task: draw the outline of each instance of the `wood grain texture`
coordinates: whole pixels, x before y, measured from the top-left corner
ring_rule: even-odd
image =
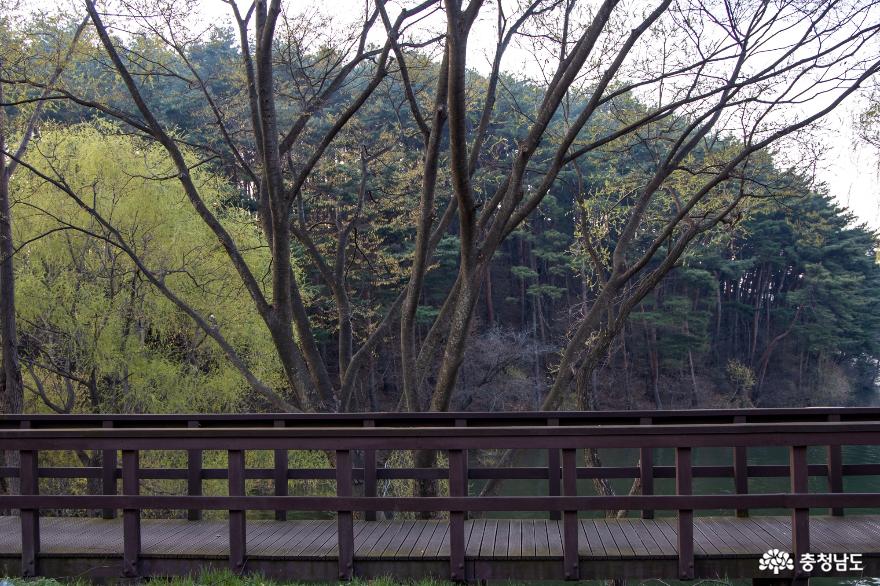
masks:
[[[583,541],[579,558],[646,559],[676,557],[675,519],[661,517],[656,519],[580,519],[579,526]],[[466,551],[467,559],[562,559],[560,523],[553,520],[478,520],[465,521]],[[790,518],[782,516],[754,516],[747,518],[719,517],[696,517],[694,524],[697,557],[707,559],[759,555],[771,547],[784,548],[791,540]],[[418,559],[448,556],[449,533],[446,522],[429,520],[355,522],[355,559]],[[336,522],[329,520],[269,521],[248,519],[247,528],[247,558],[337,558]],[[224,520],[141,519],[142,555],[182,557],[200,556],[229,557],[228,523]],[[103,555],[120,556],[123,552],[122,519],[47,517],[40,517],[41,555]],[[811,516],[810,530],[822,552],[880,554],[880,520],[867,516]],[[21,555],[20,519],[13,516],[1,516],[0,521],[0,557]]]

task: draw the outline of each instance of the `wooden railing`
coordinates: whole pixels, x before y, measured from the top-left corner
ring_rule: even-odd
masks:
[[[750,509],[788,509],[792,515],[793,553],[809,552],[809,509],[826,507],[839,516],[845,508],[880,507],[880,494],[843,493],[844,475],[880,475],[880,464],[842,464],[842,445],[880,445],[880,409],[805,409],[618,413],[430,414],[311,415],[6,417],[0,421],[0,449],[19,451],[20,466],[0,468],[0,476],[19,477],[20,495],[0,495],[0,508],[21,510],[23,574],[36,575],[40,509],[102,509],[107,517],[123,510],[123,569],[126,576],[138,576],[142,509],[185,509],[190,519],[199,519],[202,510],[228,510],[230,564],[234,570],[243,568],[246,556],[246,511],[273,511],[280,520],[289,512],[337,512],[340,579],[351,579],[354,566],[353,512],[364,512],[368,521],[379,511],[448,512],[450,531],[450,576],[464,580],[465,554],[464,522],[467,513],[544,511],[562,517],[564,576],[578,579],[578,512],[630,509],[648,517],[663,509],[677,512],[679,575],[686,580],[694,576],[693,511],[722,509],[746,516]],[[467,452],[490,449],[547,449],[547,466],[498,468],[469,467]],[[548,496],[469,496],[468,480],[527,479],[548,481]],[[448,455],[448,468],[376,468],[376,450],[441,450]],[[448,480],[449,497],[381,497],[376,494],[377,481],[385,479]],[[578,467],[577,450],[587,448],[636,448],[640,455],[639,466]],[[644,495],[578,496],[578,478],[640,478]],[[58,450],[102,450],[102,467],[39,467],[39,453]],[[100,478],[103,495],[39,494],[39,478]],[[287,450],[318,450],[335,454],[336,469],[288,469]],[[145,450],[187,451],[188,466],[180,469],[141,468],[140,455]],[[289,496],[288,479],[335,479],[337,496]],[[789,452],[789,465],[747,465],[746,450],[761,446],[785,446]],[[187,495],[139,494],[142,479],[186,479]],[[705,447],[733,448],[732,464],[693,466],[692,450]],[[789,491],[771,494],[747,494],[749,477],[790,477]],[[736,494],[692,494],[694,477],[732,478]],[[273,450],[274,468],[245,468],[246,450]],[[246,496],[245,479],[274,479],[274,496]],[[227,468],[203,468],[202,450],[226,450]],[[202,496],[202,480],[227,479],[228,496]],[[675,466],[654,465],[653,452],[657,447],[675,450]],[[675,478],[675,495],[653,495],[653,479]],[[826,463],[807,465],[807,446],[823,446],[828,450]],[[828,478],[827,492],[809,494],[807,480],[810,475]],[[354,480],[362,481],[361,495],[353,495]],[[353,467],[357,451],[365,465]],[[117,480],[122,479],[122,494],[117,494]],[[121,469],[116,453],[121,450]]]

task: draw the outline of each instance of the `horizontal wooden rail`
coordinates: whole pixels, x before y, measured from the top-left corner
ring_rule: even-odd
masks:
[[[652,426],[681,424],[822,422],[837,418],[840,422],[880,421],[880,408],[850,408],[820,407],[816,408],[727,409],[695,409],[680,411],[524,412],[339,413],[325,414],[142,414],[6,415],[0,416],[0,428],[16,429],[25,421],[33,428],[83,428],[100,427],[106,423],[118,428],[165,427],[184,428],[190,425],[197,427],[363,427],[368,420],[372,427],[455,427],[457,422],[464,422],[466,427],[521,426],[547,426],[549,421],[555,421],[554,425],[639,425],[641,421],[649,419]]]
[[[595,414],[528,414],[521,420],[513,414],[479,418],[426,418],[432,425],[402,427],[377,414],[342,419],[359,425],[318,426],[315,418],[276,416],[246,427],[239,418],[180,416],[168,420],[155,416],[117,420],[86,419],[63,427],[54,419],[8,419],[0,427],[0,449],[21,451],[20,467],[0,467],[0,476],[21,478],[22,495],[0,495],[0,508],[21,510],[23,573],[38,574],[40,510],[99,509],[107,517],[123,511],[124,548],[122,574],[130,578],[141,575],[141,512],[146,509],[185,510],[189,519],[199,519],[203,510],[228,510],[230,565],[241,572],[247,562],[246,511],[274,511],[277,519],[284,519],[288,512],[336,512],[339,576],[343,581],[355,576],[353,514],[363,512],[368,520],[381,510],[447,514],[450,534],[450,577],[466,580],[464,521],[468,513],[544,511],[561,519],[564,577],[579,579],[578,513],[591,511],[630,510],[648,515],[673,510],[678,520],[679,578],[694,577],[694,511],[727,510],[744,514],[757,509],[784,509],[792,512],[793,552],[809,552],[809,509],[827,508],[840,515],[846,509],[880,507],[880,494],[843,492],[843,475],[880,474],[880,463],[843,465],[840,445],[880,445],[880,410],[802,410],[793,422],[776,421],[783,414],[769,409],[744,416],[725,411],[694,415],[651,413],[631,423],[631,414],[602,419]],[[548,466],[499,468],[469,466],[468,451],[520,448],[547,450]],[[547,480],[548,496],[469,497],[468,480],[519,479]],[[448,456],[449,467],[386,469],[376,467],[377,450],[441,450]],[[376,481],[393,479],[448,480],[449,496],[425,497],[378,496]],[[579,496],[577,479],[639,478],[648,495]],[[579,448],[632,448],[639,451],[639,466],[586,467],[578,464]],[[101,467],[38,467],[40,451],[96,450],[103,455]],[[39,494],[39,478],[101,478],[101,495]],[[790,450],[789,465],[747,465],[746,449],[758,446],[784,446]],[[147,468],[140,466],[143,451],[187,451],[187,468]],[[334,480],[337,496],[288,496],[287,480]],[[316,450],[332,454],[335,468],[289,468],[287,451]],[[749,477],[788,477],[790,491],[770,494],[747,494]],[[694,466],[692,450],[707,447],[731,448],[732,464]],[[141,480],[186,480],[186,495],[141,494]],[[694,478],[733,478],[736,494],[694,494]],[[246,451],[272,450],[275,467],[246,468]],[[203,450],[226,450],[228,468],[203,468]],[[274,495],[247,495],[247,480],[273,480]],[[202,480],[226,480],[228,495],[202,496]],[[649,494],[657,477],[675,479],[676,495]],[[827,464],[807,464],[807,446],[827,447]],[[654,448],[675,449],[675,465],[654,465]],[[828,477],[828,492],[809,493],[807,479],[811,476]],[[744,420],[746,416],[763,417],[762,421]]]
[[[496,468],[473,467],[468,469],[468,478],[472,480],[546,480],[551,477],[546,467],[518,467]],[[441,467],[429,468],[376,468],[374,477],[379,480],[442,480],[448,478],[448,469]],[[578,479],[634,479],[640,476],[640,467],[610,466],[595,467],[578,467],[576,471]],[[99,467],[39,467],[40,478],[54,478],[75,479],[102,478],[103,469]],[[139,471],[139,478],[153,480],[185,480],[189,478],[190,472],[188,468],[155,468],[141,467]],[[790,469],[789,465],[749,465],[747,478],[789,478]],[[335,480],[334,469],[289,469],[284,476],[289,480]],[[734,466],[703,466],[692,467],[694,478],[734,478]],[[880,476],[880,464],[845,464],[840,469],[842,476]],[[244,472],[247,480],[274,479],[278,477],[274,468],[249,468]],[[202,468],[198,477],[203,480],[226,480],[229,472],[224,468]],[[675,466],[653,466],[654,479],[671,479],[675,477]],[[825,464],[809,464],[808,475],[812,477],[828,477],[830,468]],[[0,467],[0,477],[5,478],[19,477],[19,467]],[[353,479],[359,481],[365,479],[365,469],[353,467]],[[121,469],[116,468],[114,475],[117,479],[121,478]]]
[[[743,495],[652,495],[580,496],[426,497],[242,496],[112,495],[42,495],[36,496],[0,495],[0,507],[40,509],[85,509],[109,506],[120,509],[165,510],[196,508],[204,510],[283,510],[304,512],[357,511],[443,512],[451,509],[478,512],[596,511],[637,510],[648,508],[673,511],[686,507],[696,510],[731,510],[739,506],[760,509],[823,508],[842,506],[849,508],[877,508],[880,504],[880,493],[764,493]]]
[[[605,426],[453,428],[436,427],[414,428],[221,428],[172,429],[156,428],[104,429],[32,429],[0,430],[0,441],[5,449],[69,450],[74,449],[142,449],[165,450],[199,449],[288,450],[387,449],[418,450],[422,449],[629,448],[654,447],[678,448],[686,437],[690,447],[728,447],[822,445],[880,445],[880,422],[856,423],[733,424],[727,425]]]

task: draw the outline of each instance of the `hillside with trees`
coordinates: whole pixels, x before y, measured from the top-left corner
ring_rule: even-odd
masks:
[[[726,3],[670,2],[625,11],[611,0],[592,10],[556,0],[522,2],[510,14],[476,1],[466,5],[428,1],[403,7],[370,2],[361,22],[337,29],[314,13],[259,2],[242,12],[230,5],[230,23],[195,31],[183,7],[167,3],[111,11],[90,1],[82,16],[3,20],[2,87],[6,226],[0,225],[4,351],[4,399],[7,412],[324,411],[611,409],[863,404],[874,400],[880,365],[880,272],[877,235],[841,207],[813,177],[809,129],[873,77],[880,62],[864,45],[876,35],[873,11],[831,4],[809,17],[785,2],[754,13]],[[467,61],[467,41],[478,16],[494,25],[497,41],[488,71]],[[511,71],[505,51],[523,43],[545,57],[541,75]],[[661,65],[644,53],[661,40],[669,47]],[[774,34],[787,26],[804,32],[796,44]],[[763,55],[770,45],[780,58],[769,65]]]

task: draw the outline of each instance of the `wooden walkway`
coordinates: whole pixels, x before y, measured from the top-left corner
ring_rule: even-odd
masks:
[[[677,555],[677,527],[675,518],[629,519],[580,519],[579,550],[582,577],[617,575],[622,577],[675,576]],[[466,558],[471,578],[528,578],[531,574],[551,575],[563,556],[562,522],[550,520],[466,520]],[[448,577],[449,533],[447,521],[355,521],[355,574],[367,577],[381,576],[393,565],[395,575]],[[335,520],[288,521],[247,521],[247,570],[303,579],[335,580],[337,574],[337,524]],[[744,518],[696,518],[694,526],[697,577],[760,576],[757,560],[768,548],[791,549],[790,517],[756,517]],[[41,518],[41,573],[58,576],[85,574],[118,576],[123,550],[122,520],[45,517]],[[157,560],[175,561],[174,573],[196,572],[207,566],[225,567],[229,552],[229,533],[227,521],[143,520],[142,525],[142,563],[148,567]],[[877,574],[880,562],[880,519],[875,516],[851,516],[843,517],[810,517],[811,546],[814,553],[863,553],[866,575]],[[20,520],[16,517],[0,517],[0,569],[13,576],[21,555]]]

